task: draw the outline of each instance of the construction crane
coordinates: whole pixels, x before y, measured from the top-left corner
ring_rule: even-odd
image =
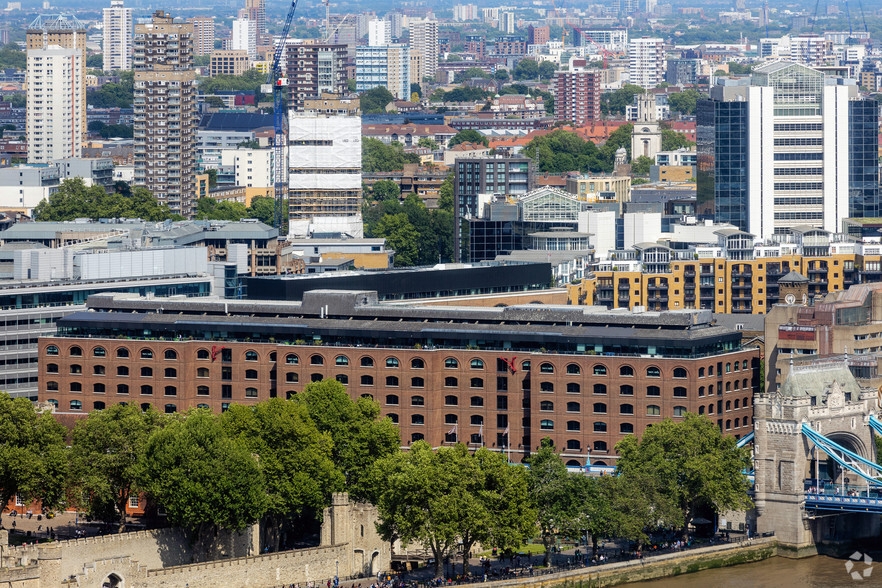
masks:
[[[597,48],[600,52],[602,56],[603,64],[603,69],[608,69],[608,63],[607,61],[608,55],[612,55],[610,51],[595,41],[590,36],[585,33],[579,28],[574,25],[570,25],[577,34],[582,38],[586,39]]]
[[[298,0],[293,0],[285,21],[279,42],[274,51],[273,60],[267,76],[267,81],[261,88],[263,93],[272,92],[274,100],[275,133],[274,140],[274,183],[275,203],[274,226],[280,231],[283,223],[283,204],[288,186],[288,166],[285,156],[286,133],[285,116],[283,109],[283,93],[288,84],[288,79],[281,69],[281,61]]]

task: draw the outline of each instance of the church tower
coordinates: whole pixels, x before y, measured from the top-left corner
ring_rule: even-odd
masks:
[[[637,119],[634,123],[634,128],[632,136],[632,142],[631,157],[633,161],[642,156],[648,157],[654,160],[656,153],[662,150],[662,139],[661,130],[656,115],[657,108],[654,95],[648,92],[637,95]]]

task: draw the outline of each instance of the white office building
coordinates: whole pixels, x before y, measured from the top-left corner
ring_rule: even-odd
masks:
[[[66,49],[56,45],[49,45],[42,49],[30,49],[27,53],[27,95],[26,108],[28,159],[29,163],[47,163],[51,160],[81,156],[84,136],[82,123],[84,103],[81,99],[83,84],[83,51],[76,49]]]
[[[133,34],[133,9],[124,7],[124,0],[111,0],[111,8],[103,8],[103,71],[120,70],[132,70]]]
[[[594,43],[608,51],[616,53],[625,53],[628,49],[628,36],[627,29],[618,29],[614,30],[590,30],[584,31],[579,35],[580,45],[583,47],[594,47]]]
[[[392,23],[388,20],[375,19],[368,22],[368,45],[372,47],[384,46],[392,43]]]
[[[235,185],[243,187],[274,187],[273,174],[273,149],[226,149],[221,152],[221,167],[231,167],[234,171]]]
[[[256,21],[243,18],[233,20],[231,43],[231,49],[237,51],[247,51],[250,59],[257,60],[257,25]]]
[[[665,56],[663,39],[643,37],[631,40],[628,47],[629,61],[629,82],[647,89],[655,88],[659,84],[665,81]]]

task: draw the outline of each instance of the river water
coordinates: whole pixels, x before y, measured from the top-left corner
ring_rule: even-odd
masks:
[[[847,588],[856,588],[862,586],[882,586],[882,560],[875,564],[870,577],[860,581],[853,580],[846,569],[847,560],[821,556],[796,560],[777,557],[755,563],[698,572],[665,579],[628,584],[629,587],[652,588]],[[852,570],[862,573],[868,567],[862,562],[856,562]]]

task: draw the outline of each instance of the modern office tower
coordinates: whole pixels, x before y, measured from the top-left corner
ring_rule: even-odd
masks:
[[[412,80],[419,84],[426,77],[434,79],[438,64],[438,23],[434,21],[418,21],[410,23],[410,49],[411,57],[419,56],[418,71],[410,71]]]
[[[245,0],[245,6],[247,13],[247,18],[255,23],[257,44],[266,44],[269,40],[267,36],[266,21],[265,0]]]
[[[571,68],[571,71],[559,71],[555,73],[552,83],[555,105],[554,120],[569,121],[578,126],[584,125],[590,121],[599,120],[600,116],[600,105],[601,81],[600,74],[595,70],[589,70],[582,68]]]
[[[637,115],[632,135],[632,142],[631,157],[633,161],[640,157],[647,157],[654,160],[656,154],[662,150],[662,133],[657,118],[657,108],[655,95],[650,93],[637,94]]]
[[[193,215],[195,191],[195,156],[196,102],[195,75],[192,64],[194,27],[191,23],[177,22],[164,11],[156,11],[150,23],[136,25],[134,48],[134,148],[135,185],[147,187],[160,202],[168,205],[172,212],[188,217]]]
[[[221,75],[229,75],[240,76],[250,69],[251,61],[247,51],[233,50],[216,50],[211,53],[210,60],[210,76],[215,77]]]
[[[625,53],[628,49],[628,33],[627,29],[614,29],[612,30],[597,30],[575,31],[576,39],[576,44],[583,47],[593,47],[595,43],[600,46],[609,51],[617,53]]]
[[[515,13],[511,12],[501,12],[499,16],[498,29],[502,31],[506,34],[512,34],[516,32],[516,26]]]
[[[527,43],[531,45],[541,45],[547,43],[550,39],[550,28],[547,26],[538,27],[533,25],[529,25],[527,31]]]
[[[410,53],[407,45],[399,44],[392,44],[384,46],[358,46],[356,52],[356,92],[360,93],[381,86],[386,87],[395,98],[405,100],[410,98]]]
[[[28,163],[47,163],[56,159],[81,156],[84,136],[81,122],[85,104],[79,99],[84,82],[82,74],[83,52],[77,49],[68,49],[52,44],[43,49],[29,49],[27,53],[27,95],[26,110]]]
[[[387,20],[374,19],[368,22],[368,45],[372,47],[379,46],[384,46],[392,43],[391,22]]]
[[[667,60],[666,65],[665,81],[669,84],[677,86],[697,85],[702,69],[702,60],[694,58],[672,58]]]
[[[257,33],[256,22],[252,20],[244,18],[234,19],[232,26],[231,49],[241,51],[247,51],[250,58],[257,59]]]
[[[85,68],[86,26],[71,15],[59,15],[39,16],[29,25],[27,32],[28,90],[26,114],[29,162],[42,162],[65,157],[77,157],[81,152],[81,144],[86,132]],[[70,120],[70,127],[64,126]],[[44,54],[40,51],[50,51]]]
[[[199,56],[210,55],[214,49],[215,37],[215,30],[214,17],[194,17],[187,20],[194,26],[194,55]]]
[[[471,21],[478,20],[478,7],[474,4],[470,4],[458,5],[460,4],[454,6],[454,20],[458,22]]]
[[[699,101],[697,112],[698,171],[697,176],[698,213],[729,223],[763,240],[802,225],[838,232],[845,217],[879,217],[878,126],[878,106],[871,100],[860,99],[856,82],[830,76],[796,63],[781,61],[755,67],[750,78],[722,78],[711,90],[710,100]]]
[[[458,158],[455,162],[454,195],[454,261],[460,261],[462,256],[463,242],[467,238],[469,229],[461,221],[477,217],[482,198],[490,199],[493,195],[524,195],[533,188],[534,165],[530,158],[522,157],[488,157],[486,158]]]
[[[323,93],[341,94],[345,92],[347,79],[346,72],[347,46],[343,44],[288,44],[285,49],[286,70],[289,86],[290,107],[295,110],[302,110],[305,100],[319,96]]]
[[[361,117],[293,112],[289,112],[289,232],[293,235],[303,234],[302,225],[317,221],[317,217],[332,217],[342,226],[346,225],[347,229],[343,231],[360,237],[362,233],[361,224]]]
[[[631,39],[629,46],[629,83],[640,86],[646,89],[651,89],[664,82],[665,74],[665,63],[664,42],[661,38],[643,38]]]
[[[111,0],[111,8],[103,8],[103,71],[120,70],[128,70],[132,68],[133,8],[125,8],[123,0]]]

